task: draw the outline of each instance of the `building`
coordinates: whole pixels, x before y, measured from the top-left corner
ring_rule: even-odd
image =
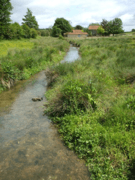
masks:
[[[65,36],[69,38],[80,38],[81,37],[85,38],[89,35],[88,34],[87,32],[83,32],[82,30],[73,30],[73,32],[70,32],[64,33],[64,37]]]
[[[97,30],[99,27],[99,25],[90,25],[88,29],[91,31],[93,36],[96,36],[97,34]]]

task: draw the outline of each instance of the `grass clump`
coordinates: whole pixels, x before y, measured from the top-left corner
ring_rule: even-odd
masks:
[[[94,100],[94,95],[95,91],[90,84],[85,84],[80,81],[76,80],[69,80],[71,81],[67,81],[64,85],[65,86],[61,88],[59,94],[55,100],[52,104],[49,104],[49,109],[46,110],[46,114],[48,111],[48,115],[53,116],[53,117],[57,116],[60,117],[65,115],[63,114],[76,114],[81,111],[86,111],[87,109],[88,108],[94,111],[96,108],[96,103]]]
[[[80,48],[79,50],[82,57],[81,59],[69,64],[65,63],[50,68],[50,76],[52,80],[50,88],[46,94],[48,100],[45,112],[52,118],[53,122],[57,124],[62,137],[66,145],[77,153],[79,157],[85,159],[91,174],[91,180],[124,180],[135,179],[135,175],[134,171],[135,165],[135,88],[135,71],[134,50],[133,48],[134,38],[126,36],[128,37],[117,37],[93,39],[78,40],[74,40],[74,44],[80,44]]]

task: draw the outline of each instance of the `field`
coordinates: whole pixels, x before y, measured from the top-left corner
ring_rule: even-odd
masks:
[[[34,43],[30,41],[32,40],[27,40],[23,39],[25,40],[4,40],[0,41],[0,57],[5,56],[8,54],[8,51],[16,49],[32,49],[34,44]]]
[[[51,67],[47,74],[50,78],[49,89],[46,95],[48,101],[46,105],[45,113],[49,115],[56,124],[63,139],[66,145],[77,153],[79,157],[85,159],[91,174],[91,180],[135,180],[135,50],[134,52],[135,44],[135,36],[120,36],[118,37],[114,37],[94,39],[74,40],[75,44],[80,45],[80,53],[82,58],[72,63],[65,63]]]
[[[0,41],[0,80],[1,78],[0,85],[0,93],[4,90],[13,86],[16,81],[20,80],[27,79],[32,75],[42,70],[47,68],[50,65],[52,65],[58,62],[63,59],[69,46],[69,43],[60,39],[56,38],[48,37],[44,37],[32,40],[15,40],[9,41],[3,40],[5,41]]]

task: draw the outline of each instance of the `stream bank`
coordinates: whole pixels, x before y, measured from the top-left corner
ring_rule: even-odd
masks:
[[[74,152],[69,150],[60,139],[59,135],[56,129],[48,118],[47,116],[43,116],[43,106],[47,99],[43,98],[43,101],[33,102],[31,98],[39,96],[43,97],[47,87],[47,81],[45,77],[45,72],[43,71],[33,76],[31,79],[19,83],[15,88],[0,94],[0,156],[0,174],[1,180],[5,180],[9,179],[14,180],[76,180],[88,180],[90,176],[88,170],[85,165],[84,161],[78,159]],[[71,47],[70,51],[78,51]]]

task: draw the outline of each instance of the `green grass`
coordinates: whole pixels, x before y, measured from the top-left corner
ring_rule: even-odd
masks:
[[[32,49],[34,44],[34,43],[30,41],[32,40],[27,40],[24,39],[20,40],[1,40],[0,43],[0,57],[2,56],[6,56],[8,53],[8,51],[12,50],[12,51],[16,49],[21,49],[19,50],[24,49]]]
[[[58,38],[47,37],[43,37],[37,39],[25,41],[26,40],[12,41],[2,41],[1,43],[5,44],[5,46],[9,47],[14,46],[17,48],[8,50],[8,52],[6,56],[1,56],[0,59],[0,77],[5,83],[3,84],[1,80],[0,85],[0,92],[2,92],[7,86],[6,84],[10,82],[12,80],[17,81],[15,80],[20,80],[27,79],[32,75],[42,70],[47,68],[49,66],[53,65],[63,59],[67,50],[69,46],[69,43],[63,40],[58,39]]]
[[[58,66],[53,66],[50,70],[49,75],[51,80],[50,85],[50,90],[46,93],[47,101],[45,113],[51,117],[54,123],[58,124],[59,131],[67,146],[75,151],[79,157],[85,159],[91,174],[91,180],[131,180],[135,179],[135,62],[134,45],[135,41],[134,37],[111,37],[109,38],[92,39],[80,40],[76,40],[75,43],[80,44],[80,52],[82,59],[70,64],[61,64]]]

